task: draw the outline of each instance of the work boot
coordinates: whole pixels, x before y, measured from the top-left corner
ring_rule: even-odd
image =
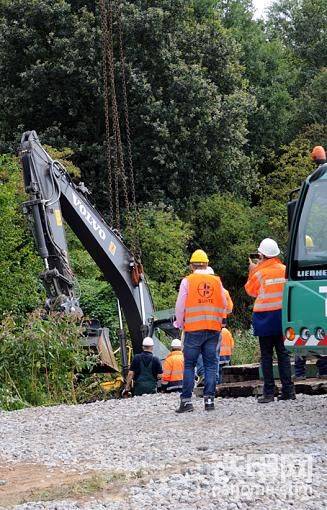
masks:
[[[272,394],[271,396],[269,395],[267,396],[263,395],[260,397],[258,397],[257,402],[260,403],[269,403],[274,401],[274,397]]]
[[[191,401],[181,401],[180,406],[179,408],[174,411],[177,413],[181,413],[190,412],[194,410],[194,409],[193,405]]]
[[[277,397],[278,402],[279,401],[290,400],[295,400],[296,398],[296,397],[295,393],[290,393],[292,394],[286,395],[282,394]]]
[[[210,411],[214,410],[214,397],[205,397],[204,399],[204,403],[205,409],[206,411]]]

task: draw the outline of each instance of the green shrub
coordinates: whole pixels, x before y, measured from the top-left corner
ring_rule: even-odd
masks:
[[[282,152],[279,158],[276,158],[274,162],[274,170],[265,178],[265,184],[262,189],[262,195],[260,203],[254,210],[255,216],[257,220],[267,218],[263,226],[257,225],[257,232],[260,237],[273,237],[278,243],[285,254],[288,236],[287,213],[287,204],[290,192],[295,189],[301,186],[302,182],[313,172],[315,165],[312,161],[310,155],[312,148],[316,145],[327,146],[327,126],[316,124],[309,126],[292,141],[289,145],[282,147]]]
[[[104,280],[101,272],[93,260],[74,233],[68,227],[66,230],[69,249],[70,261],[78,283],[76,290],[80,297],[80,305],[86,317],[99,319],[102,327],[109,327],[111,340],[115,346],[117,341],[116,332],[118,325],[117,299],[112,288],[108,282]]]
[[[255,211],[248,202],[237,197],[230,193],[223,194],[213,194],[199,201],[192,209],[189,214],[196,234],[193,240],[193,248],[203,248],[208,254],[210,264],[221,278],[224,285],[229,291],[234,303],[234,310],[230,322],[234,328],[248,328],[250,324],[250,305],[252,300],[248,298],[243,288],[248,274],[248,259],[249,253],[255,250],[260,240],[256,232],[256,220]]]
[[[179,219],[171,207],[166,207],[162,205],[156,206],[152,204],[148,204],[140,209],[140,216],[137,227],[137,233],[140,240],[142,255],[142,260],[148,279],[149,285],[153,295],[155,305],[157,309],[163,309],[173,307],[176,300],[178,287],[187,270],[188,259],[187,246],[192,234],[192,230],[190,224]],[[130,243],[136,232],[129,227],[126,232],[126,238]]]
[[[96,363],[98,358],[81,347],[80,342],[82,331],[81,326],[70,316],[63,317],[58,314],[44,316],[43,311],[37,310],[20,322],[11,315],[7,315],[0,324],[0,408],[9,409],[16,409],[30,405],[48,405],[60,403],[76,403],[75,386],[75,377],[78,372],[91,370]]]
[[[0,158],[0,215],[1,219],[0,240],[0,314],[11,311],[18,314],[24,314],[39,306],[44,298],[43,288],[38,280],[38,275],[42,269],[42,264],[34,250],[32,233],[28,229],[25,218],[22,212],[21,204],[26,198],[24,192],[21,171],[17,158],[3,154]]]
[[[234,350],[232,356],[232,365],[236,365],[258,363],[260,359],[260,352],[258,340],[253,334],[251,330],[244,331],[236,330],[234,334],[235,345]]]

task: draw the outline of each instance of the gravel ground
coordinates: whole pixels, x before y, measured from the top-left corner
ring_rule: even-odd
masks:
[[[72,472],[84,473],[94,470],[104,473],[116,473],[115,478],[121,486],[120,496],[113,498],[110,492],[74,501],[31,502],[16,506],[15,510],[91,510],[110,509],[114,510],[173,509],[224,509],[229,510],[246,509],[265,510],[308,509],[317,510],[327,508],[326,413],[326,397],[299,395],[296,401],[278,402],[267,405],[258,405],[254,398],[222,400],[216,402],[216,410],[211,413],[203,412],[201,400],[195,401],[195,412],[177,416],[174,411],[179,399],[176,395],[155,395],[126,400],[101,402],[85,405],[27,409],[15,412],[0,412],[0,460],[14,466],[18,463],[35,463]]]

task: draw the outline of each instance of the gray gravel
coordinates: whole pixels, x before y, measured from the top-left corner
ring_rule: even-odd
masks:
[[[0,412],[0,460],[10,462],[33,462],[80,472],[94,470],[125,473],[131,475],[143,476],[143,482],[135,477],[119,500],[113,501],[107,493],[99,502],[89,496],[88,501],[36,502],[15,506],[16,510],[90,510],[111,509],[115,510],[168,509],[212,509],[233,510],[242,509],[267,510],[308,509],[316,510],[327,508],[326,415],[326,397],[299,395],[296,401],[258,405],[253,398],[216,401],[216,412],[204,413],[201,400],[195,401],[195,412],[177,416],[174,412],[179,398],[175,395],[141,396],[128,400],[100,402],[87,405],[27,409],[15,412]]]

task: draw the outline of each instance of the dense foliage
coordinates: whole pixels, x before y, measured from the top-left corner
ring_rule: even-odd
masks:
[[[264,20],[253,18],[252,0],[122,0],[123,28],[130,120],[137,199],[140,205],[140,217],[137,223],[145,268],[158,308],[173,306],[180,279],[186,271],[189,253],[200,246],[208,251],[211,264],[222,277],[236,304],[234,326],[249,326],[250,302],[242,290],[247,271],[247,256],[265,236],[275,237],[285,252],[287,240],[286,204],[288,195],[315,168],[308,155],[314,144],[327,145],[327,56],[326,52],[327,0],[276,0]],[[110,199],[105,166],[100,16],[97,2],[86,0],[13,0],[9,2],[0,1],[0,89],[1,105],[0,136],[2,152],[14,151],[24,130],[36,129],[43,143],[55,147],[76,179],[80,176],[73,162],[81,169],[81,177],[92,190],[96,206],[106,215]],[[0,213],[2,226],[0,236],[0,313],[11,312],[23,316],[42,303],[44,296],[36,276],[42,267],[36,256],[20,206],[24,198],[19,169],[15,158],[5,155],[0,158]],[[112,291],[74,236],[69,233],[71,261],[81,288],[81,303],[86,313],[99,318],[114,331],[117,326],[116,301]],[[117,60],[115,67],[118,103],[122,123],[121,66]],[[124,234],[129,242],[136,233],[129,227]]]
[[[97,363],[97,357],[84,350],[80,345],[81,328],[71,316],[65,318],[55,315],[45,317],[40,310],[30,315],[23,321],[18,321],[8,314],[0,324],[0,408],[15,409],[30,405],[47,405],[64,402],[71,403],[76,402],[75,383],[76,373],[85,370],[89,370]]]
[[[41,263],[34,252],[32,237],[26,227],[21,205],[25,197],[23,189],[22,178],[17,160],[9,156],[0,156],[0,212],[1,218],[0,241],[0,316],[3,312],[10,311],[21,314],[32,310],[39,304],[40,298],[39,293],[43,291],[38,281],[38,274],[42,268]]]

